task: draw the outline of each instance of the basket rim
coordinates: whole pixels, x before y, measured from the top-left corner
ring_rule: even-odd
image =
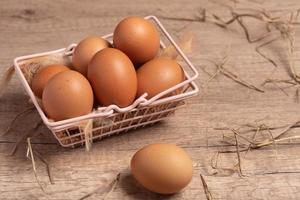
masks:
[[[134,101],[129,107],[121,108],[115,105],[111,105],[107,107],[100,107],[96,110],[93,110],[91,113],[77,117],[59,121],[55,122],[49,119],[41,108],[38,102],[36,97],[30,87],[20,67],[21,61],[25,61],[29,59],[46,56],[53,54],[62,53],[67,56],[72,54],[72,50],[73,51],[77,44],[72,44],[65,48],[39,53],[24,56],[16,57],[14,60],[14,67],[18,76],[22,83],[27,93],[30,97],[38,112],[46,126],[51,130],[60,129],[74,125],[86,120],[91,119],[104,117],[108,117],[114,113],[119,112],[123,113],[128,112],[137,107],[141,107],[152,106],[164,103],[169,102],[186,99],[198,95],[199,89],[194,80],[198,78],[199,74],[194,66],[180,48],[175,42],[156,16],[151,15],[144,18],[147,19],[153,20],[170,42],[172,44],[188,66],[192,69],[193,73],[192,78],[183,68],[186,80],[166,90],[147,100],[145,97],[148,95],[146,93],[141,96]],[[170,92],[189,84],[193,90],[183,93],[167,97],[161,98]],[[113,33],[102,36],[102,38],[106,39],[113,36]],[[160,44],[162,48],[166,47],[164,43],[161,40]]]

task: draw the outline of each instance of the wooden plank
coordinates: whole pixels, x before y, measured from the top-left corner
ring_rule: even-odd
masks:
[[[214,153],[220,148],[214,147],[192,147],[185,148],[194,160],[194,176],[193,180],[186,190],[181,194],[176,195],[175,199],[180,197],[189,198],[204,197],[200,180],[199,173],[204,175],[213,195],[217,199],[237,199],[241,198],[252,199],[256,198],[271,199],[292,198],[296,196],[300,186],[299,179],[300,170],[299,169],[300,160],[298,155],[299,149],[299,145],[291,146],[289,147],[284,146],[278,149],[279,154],[276,157],[273,149],[268,148],[251,152],[246,157],[242,159],[243,165],[243,171],[246,177],[240,178],[236,173],[229,175],[222,172],[216,175],[212,175],[214,171],[210,168],[210,160]],[[141,188],[133,179],[129,173],[129,169],[130,158],[137,149],[114,150],[114,147],[95,145],[92,151],[88,153],[84,152],[84,149],[78,149],[67,151],[54,145],[33,145],[33,147],[38,150],[50,164],[51,172],[55,185],[50,185],[43,162],[37,161],[38,177],[48,195],[55,199],[79,198],[99,187],[106,187],[118,172],[121,172],[121,180],[111,197],[117,198],[122,196],[126,199],[143,197],[145,198],[160,197]],[[15,198],[27,198],[30,193],[38,198],[47,196],[42,193],[35,180],[32,170],[31,162],[21,154],[15,157],[3,156],[2,161],[0,175],[4,178],[0,182],[2,195]],[[232,167],[236,162],[236,155],[223,154],[220,158],[219,167],[226,168]],[[7,144],[1,144],[1,150],[6,148]],[[99,193],[95,198],[101,196]]]

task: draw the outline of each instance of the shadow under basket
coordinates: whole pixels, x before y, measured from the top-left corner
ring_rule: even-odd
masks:
[[[67,66],[71,66],[72,55],[76,44],[71,44],[69,47],[52,51],[25,56],[19,57],[14,59],[14,66],[17,74],[27,92],[40,115],[44,123],[51,131],[62,147],[73,147],[85,145],[87,141],[92,142],[99,140],[107,136],[115,135],[123,132],[153,124],[157,122],[165,119],[174,114],[175,110],[185,106],[185,100],[198,94],[199,89],[195,83],[195,79],[199,76],[196,69],[155,16],[149,16],[145,19],[152,21],[157,27],[161,35],[161,40],[160,45],[162,50],[167,47],[173,47],[177,52],[181,59],[178,63],[182,66],[185,76],[185,80],[181,83],[172,87],[147,100],[146,93],[134,101],[130,106],[123,108],[113,105],[106,107],[95,108],[92,112],[86,115],[70,119],[55,122],[47,117],[42,109],[41,100],[36,97],[31,90],[30,85],[32,78],[39,69],[50,64],[59,63],[63,64]],[[102,37],[112,42],[112,33]]]

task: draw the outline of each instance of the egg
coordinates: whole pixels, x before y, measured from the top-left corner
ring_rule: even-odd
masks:
[[[130,60],[124,53],[119,50],[112,48],[106,48],[95,54],[88,67],[88,71],[87,76],[93,88],[96,97],[100,104],[107,106],[114,104],[120,107],[126,107],[130,105],[134,100],[136,95],[137,89],[137,78],[134,66]]]
[[[180,148],[173,144],[151,144],[137,151],[133,157],[131,161],[131,171],[134,177],[139,183],[150,191],[162,194],[172,194],[178,192],[182,189],[188,185],[192,178],[193,170],[192,160],[184,150]]]
[[[83,40],[76,46],[72,57],[72,61],[74,69],[79,72],[86,76],[87,72],[87,68],[89,63],[94,55],[99,51],[103,49],[111,46],[109,42],[104,39],[100,37],[88,37]]]
[[[43,92],[42,99],[42,104],[45,112],[50,119],[57,121],[71,118],[76,117],[87,114],[91,112],[93,107],[93,93],[92,88],[87,79],[83,75],[78,72],[72,70],[68,70],[57,74],[50,79],[46,85]]]
[[[42,94],[45,86],[48,81],[55,75],[63,71],[69,70],[70,69],[66,66],[59,64],[50,64],[52,65],[48,65],[40,69],[33,77],[31,83],[31,88],[34,93],[38,98],[42,98]]]
[[[133,63],[138,65],[150,60],[156,56],[159,50],[160,44],[160,36],[154,24],[147,20],[141,17],[131,16],[133,17],[128,17],[122,20],[117,26],[114,31],[113,37],[113,41],[114,47],[122,51],[130,58]]]
[[[147,99],[151,98],[160,93],[178,84],[184,80],[184,73],[180,65],[174,60],[167,58],[156,58],[151,60],[140,67],[137,71],[138,85],[137,96],[140,96],[145,93],[148,93]]]

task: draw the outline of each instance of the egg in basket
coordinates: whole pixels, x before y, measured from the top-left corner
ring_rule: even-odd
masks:
[[[119,22],[113,33],[102,37],[87,37],[78,44],[73,44],[66,48],[48,52],[19,57],[14,60],[15,69],[26,90],[45,124],[52,132],[61,145],[65,147],[88,144],[95,140],[111,135],[152,124],[168,117],[177,109],[184,105],[184,100],[198,94],[198,88],[194,81],[199,76],[195,68],[171,37],[157,18],[153,16],[143,17],[128,17]],[[165,55],[166,42],[170,43],[169,48],[182,58],[180,61]]]

